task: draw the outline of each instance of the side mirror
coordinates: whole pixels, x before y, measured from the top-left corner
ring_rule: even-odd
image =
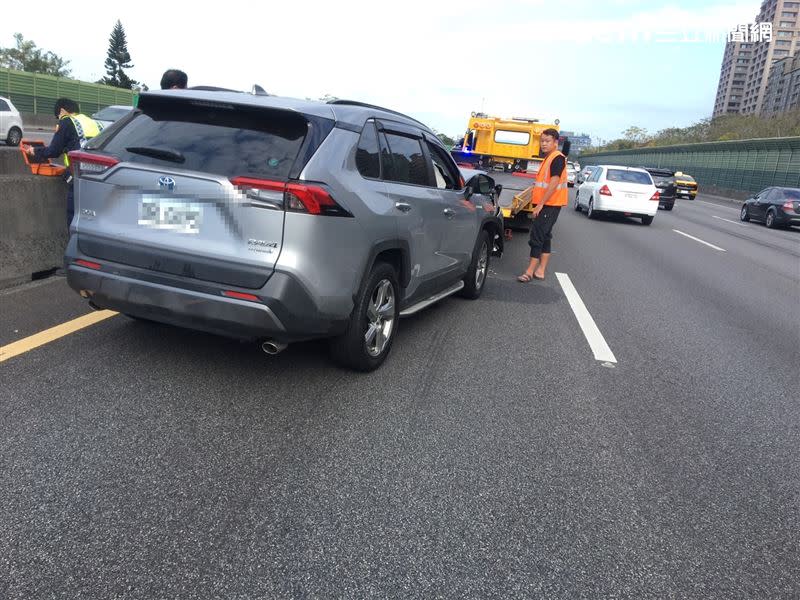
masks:
[[[466,185],[463,192],[465,200],[470,200],[470,198],[474,195],[475,191],[473,187],[473,180],[470,180]]]

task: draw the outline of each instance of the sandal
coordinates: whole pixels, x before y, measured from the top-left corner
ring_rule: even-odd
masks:
[[[539,280],[542,281],[546,278],[544,276],[540,277],[534,274],[533,277],[533,279]]]
[[[528,283],[532,281],[533,277],[534,276],[527,274],[529,273],[523,273],[523,274],[517,277],[517,281],[523,283]]]

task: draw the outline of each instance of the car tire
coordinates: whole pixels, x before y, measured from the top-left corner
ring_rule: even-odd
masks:
[[[488,276],[491,253],[489,235],[486,230],[482,230],[478,237],[470,265],[464,279],[464,287],[461,292],[462,297],[473,300],[479,298],[484,288]]]
[[[775,213],[773,209],[768,209],[765,220],[765,224],[767,228],[774,229],[778,227],[778,225],[776,222],[776,217]]]
[[[746,222],[750,220],[748,209],[746,204],[741,207],[742,208],[740,212],[740,220],[744,222]]]
[[[590,198],[587,207],[587,217],[590,219],[597,219],[599,215],[598,214],[593,205],[593,198]]]
[[[674,203],[672,203],[664,206],[665,210],[670,211],[672,211],[674,207]]]
[[[12,127],[9,131],[6,140],[6,144],[9,146],[17,146],[20,144],[22,137],[22,131],[17,127]]]
[[[654,216],[642,216],[641,219],[643,225],[647,226],[651,225],[654,219]]]
[[[400,290],[395,269],[387,263],[377,262],[359,291],[345,334],[331,340],[330,347],[332,357],[338,364],[351,369],[364,372],[372,371],[381,366],[389,353],[396,334],[399,318]]]
[[[581,208],[579,202],[579,191],[577,191],[575,196],[574,203],[574,210],[580,212]]]

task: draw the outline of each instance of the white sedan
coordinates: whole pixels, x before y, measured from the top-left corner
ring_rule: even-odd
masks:
[[[601,213],[616,213],[641,219],[644,225],[650,225],[658,211],[659,203],[659,193],[649,173],[644,169],[621,166],[602,165],[595,167],[592,174],[577,190],[574,202],[575,211],[586,209],[588,218],[596,218]]]

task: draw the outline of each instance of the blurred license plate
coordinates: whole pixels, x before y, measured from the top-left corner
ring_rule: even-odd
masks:
[[[628,199],[637,199],[639,195],[633,194],[628,193],[624,196]]]
[[[138,224],[149,228],[174,231],[184,233],[199,233],[199,229],[202,222],[203,206],[199,203],[156,197],[142,197],[139,207],[139,217]]]

